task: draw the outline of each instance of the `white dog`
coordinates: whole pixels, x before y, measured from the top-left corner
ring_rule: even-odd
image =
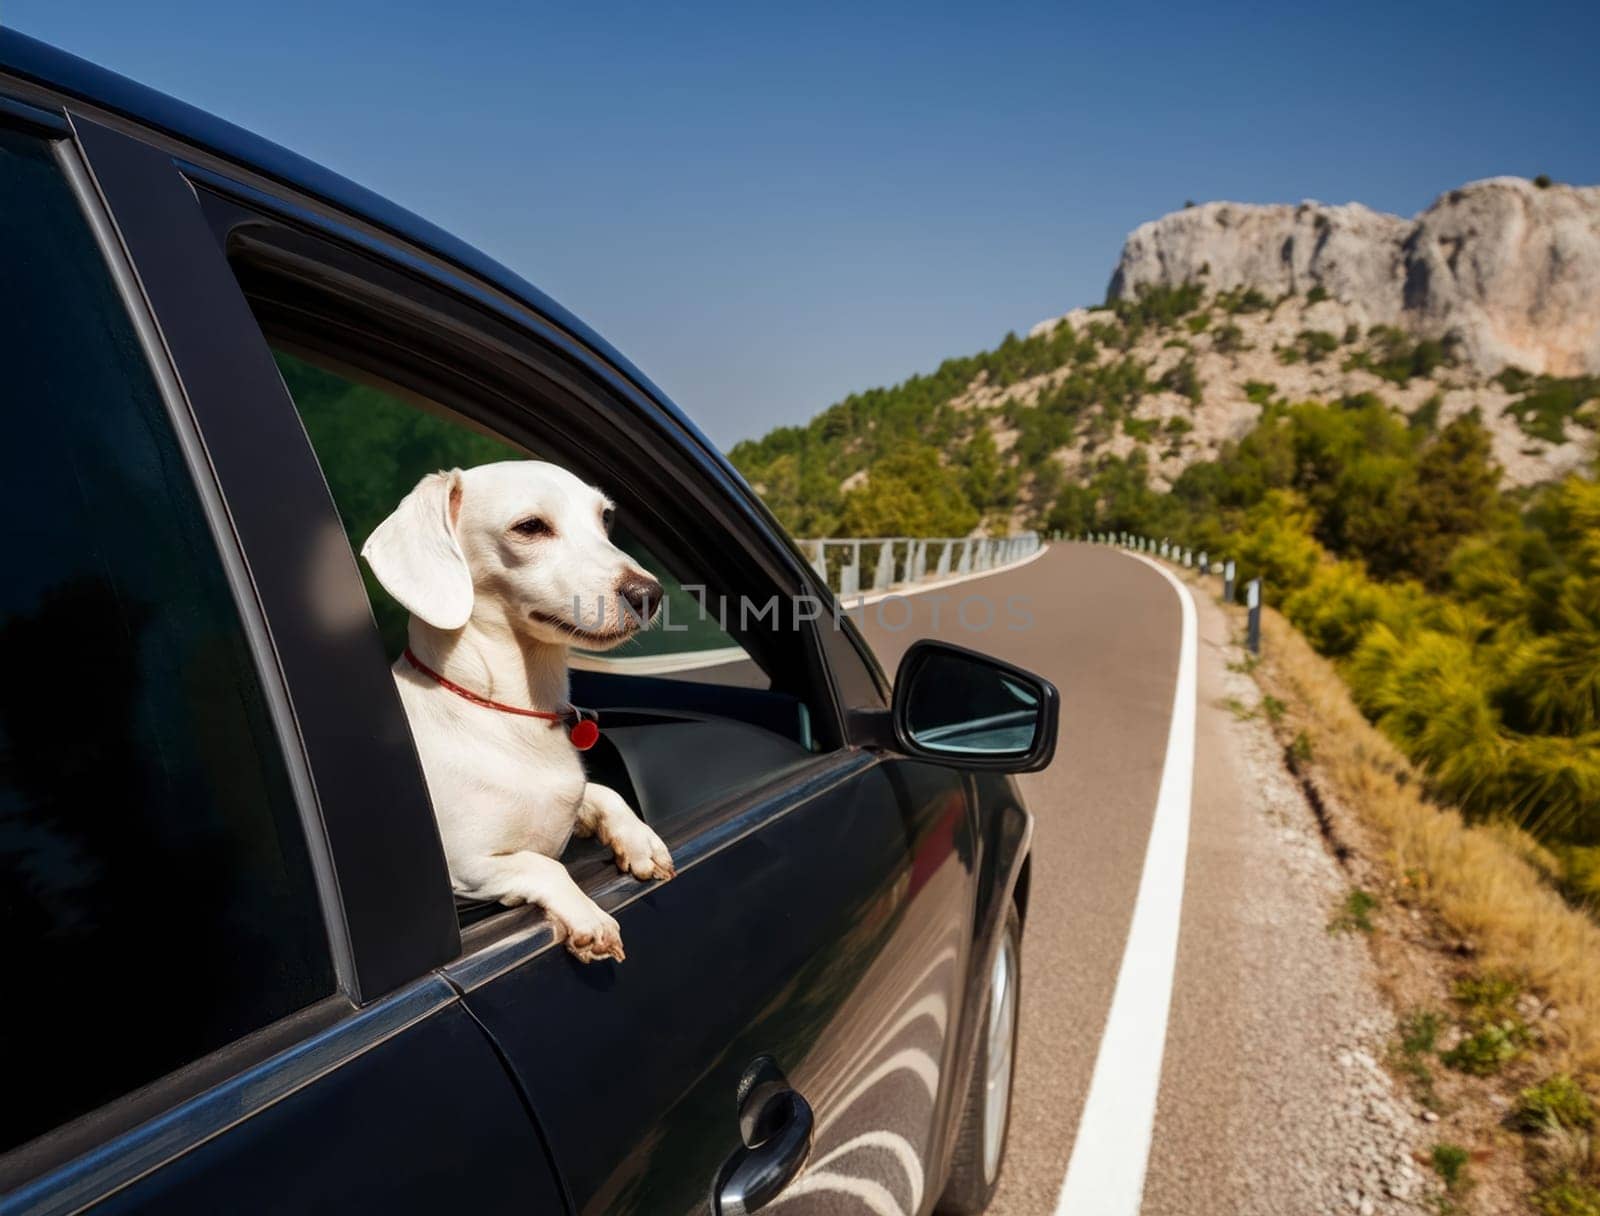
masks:
[[[367,540],[361,551],[384,588],[411,613],[408,651],[393,667],[437,816],[453,888],[466,897],[542,907],[572,954],[585,961],[624,957],[618,924],[581,891],[558,859],[572,835],[596,835],[613,850],[618,867],[643,880],[672,878],[673,862],[662,840],[609,788],[587,782],[572,739],[567,667],[569,644],[597,650],[617,645],[650,621],[661,599],[661,586],[609,540],[612,505],[604,495],[557,465],[523,460],[426,475]]]

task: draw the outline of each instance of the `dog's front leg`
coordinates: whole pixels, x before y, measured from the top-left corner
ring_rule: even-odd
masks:
[[[556,936],[580,961],[591,962],[607,956],[621,962],[625,957],[618,923],[578,887],[565,867],[556,859],[526,851],[473,858],[452,874],[457,892],[472,898],[497,901],[507,906],[531,904],[541,907],[553,924]]]
[[[613,851],[618,868],[643,881],[653,879],[668,880],[676,875],[669,851],[658,835],[634,813],[623,798],[610,788],[590,782],[585,788],[576,826],[581,835],[595,835]]]

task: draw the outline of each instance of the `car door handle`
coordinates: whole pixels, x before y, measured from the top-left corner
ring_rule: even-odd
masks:
[[[785,1087],[767,1089],[754,1108],[742,1113],[741,1121],[746,1143],[725,1162],[714,1189],[714,1216],[745,1216],[769,1204],[795,1177],[807,1162],[812,1144],[814,1119],[811,1107],[795,1089]]]

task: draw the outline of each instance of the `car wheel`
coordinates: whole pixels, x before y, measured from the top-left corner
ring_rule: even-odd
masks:
[[[1016,1053],[1021,973],[1021,924],[1014,905],[1008,911],[1003,937],[989,972],[985,1022],[979,1033],[973,1070],[949,1177],[937,1211],[954,1216],[975,1216],[985,1210],[997,1188],[1008,1131]]]

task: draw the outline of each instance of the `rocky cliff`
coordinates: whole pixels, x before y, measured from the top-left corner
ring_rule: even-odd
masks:
[[[1453,190],[1412,221],[1360,206],[1205,204],[1141,225],[1125,242],[1106,303],[1050,318],[984,352],[946,360],[936,369],[896,385],[851,395],[801,427],[785,427],[736,446],[730,455],[796,535],[826,535],[867,527],[847,512],[852,502],[890,503],[924,494],[911,476],[959,475],[984,528],[1033,526],[1050,519],[1065,490],[1115,476],[1158,493],[1171,489],[1193,464],[1220,461],[1276,403],[1381,403],[1403,416],[1416,436],[1432,435],[1467,414],[1479,418],[1507,487],[1534,487],[1592,467],[1600,454],[1600,190],[1495,178]],[[874,500],[874,480],[894,459],[935,454],[934,468],[905,466],[899,482]]]
[[[1600,187],[1541,186],[1521,178],[1502,177],[1476,182],[1449,192],[1411,221],[1354,204],[1255,205],[1218,202],[1191,207],[1140,226],[1127,239],[1108,291],[1111,299],[1129,298],[1142,287],[1172,287],[1202,281],[1213,292],[1252,288],[1268,296],[1327,294],[1363,323],[1393,325],[1415,336],[1447,340],[1457,360],[1490,375],[1508,366],[1556,376],[1600,373]]]

